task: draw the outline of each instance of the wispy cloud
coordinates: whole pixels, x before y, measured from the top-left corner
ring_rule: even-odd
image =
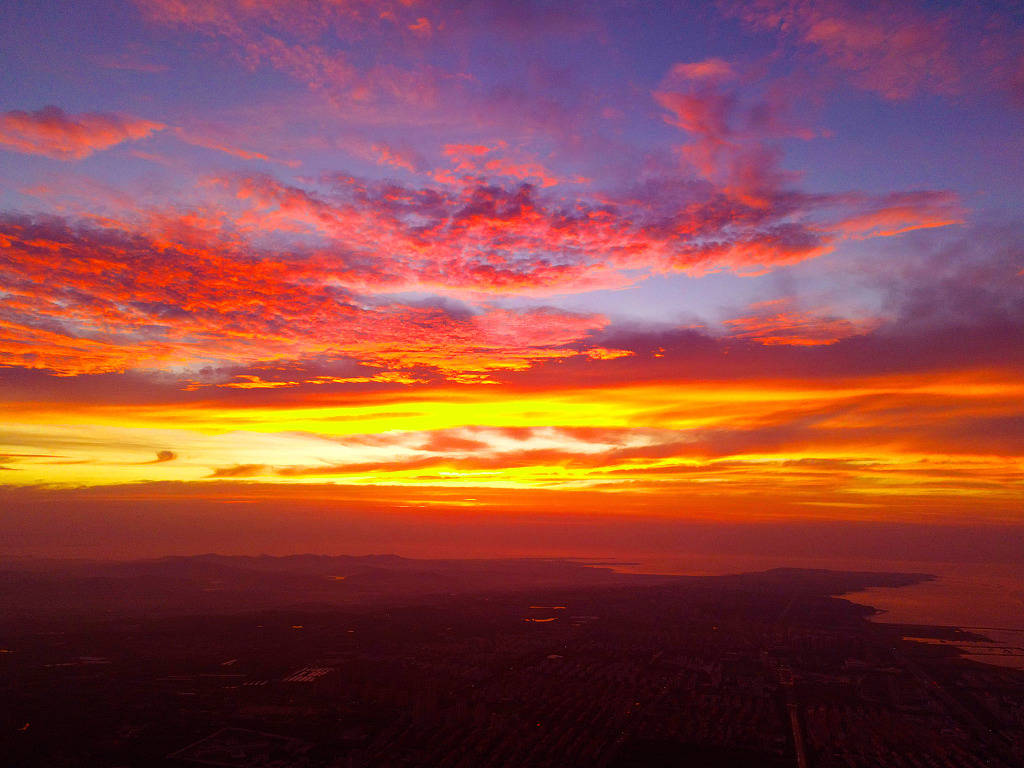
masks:
[[[855,85],[891,100],[903,100],[922,93],[957,94],[993,86],[1010,87],[1020,63],[1020,38],[1007,9],[980,5],[940,8],[916,2],[879,6],[842,0],[808,3],[791,0],[757,0],[753,2],[724,3],[726,10],[754,28],[792,39],[818,54],[832,66],[846,73]]]

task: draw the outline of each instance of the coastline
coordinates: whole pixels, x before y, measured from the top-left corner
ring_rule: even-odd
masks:
[[[844,599],[869,606],[875,610],[868,618],[870,622],[898,627],[904,639],[956,648],[962,658],[989,665],[1024,670],[1024,577],[1006,567],[987,566],[965,569],[962,565],[938,574],[936,579],[902,587],[874,587],[841,595]]]
[[[850,559],[831,560],[819,559],[749,556],[718,557],[714,555],[699,554],[664,557],[633,557],[631,563],[613,563],[614,569],[625,572],[689,575],[719,575],[765,570],[780,567],[897,573],[926,573],[933,576],[908,585],[870,588],[835,595],[872,610],[866,618],[873,623],[906,627],[904,636],[924,642],[939,642],[957,649],[962,658],[990,665],[1024,670],[1024,564],[1007,562],[910,561]]]

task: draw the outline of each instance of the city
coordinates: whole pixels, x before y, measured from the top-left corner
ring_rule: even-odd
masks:
[[[145,618],[125,614],[62,625],[59,619],[37,620],[36,631],[22,633],[4,623],[1,685],[7,748],[15,766],[90,766],[203,765],[269,768],[380,766],[740,766],[905,766],[912,768],[1017,766],[1024,754],[1024,672],[965,661],[951,645],[902,640],[911,629],[866,621],[873,611],[831,595],[866,587],[911,584],[927,576],[782,570],[736,576],[642,578],[575,564],[566,569],[577,583],[553,587],[549,562],[494,563],[504,575],[512,568],[539,585],[525,589],[474,591],[471,587],[410,599],[389,588],[339,607],[325,604]],[[456,562],[395,560],[395,570],[431,571],[440,579],[464,569]],[[981,639],[957,629],[913,627],[914,638]],[[393,571],[376,563],[377,581],[393,581]],[[288,577],[283,565],[270,578]]]

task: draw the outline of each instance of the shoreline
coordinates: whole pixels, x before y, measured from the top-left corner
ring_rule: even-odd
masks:
[[[841,595],[843,599],[872,608],[874,612],[865,618],[872,624],[894,628],[904,641],[954,648],[960,659],[994,667],[1024,670],[1024,626],[995,626],[995,622],[942,622],[922,620],[926,616],[933,616],[936,610],[942,612],[942,598],[946,597],[946,609],[951,617],[964,608],[963,604],[949,599],[942,591],[950,588],[949,580],[941,574],[932,580],[902,587],[874,587]],[[914,608],[915,603],[906,603],[907,591],[930,583],[938,599],[926,605],[927,610],[917,612]]]

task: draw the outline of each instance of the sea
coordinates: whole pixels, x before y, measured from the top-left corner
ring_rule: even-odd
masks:
[[[908,632],[907,637],[922,642],[941,642],[957,646],[965,657],[982,663],[1024,669],[1024,566],[1020,563],[963,563],[936,561],[848,560],[751,556],[723,556],[701,554],[643,558],[616,566],[617,570],[644,573],[670,573],[694,575],[716,575],[757,571],[780,567],[813,568],[841,570],[932,574],[934,579],[903,587],[872,588],[840,595],[845,599],[878,609],[872,621],[897,624],[957,627],[987,638],[978,642],[923,640]]]

